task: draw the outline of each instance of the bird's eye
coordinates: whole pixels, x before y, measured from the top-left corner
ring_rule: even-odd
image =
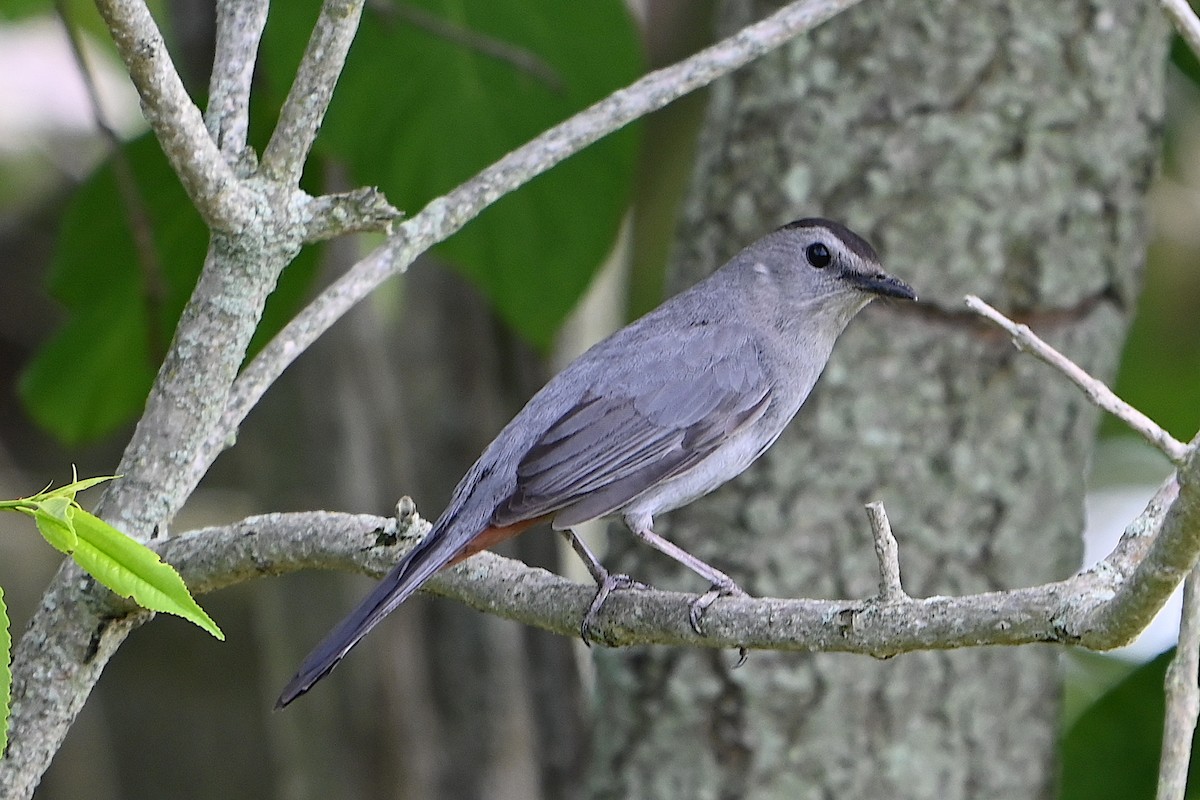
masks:
[[[832,261],[832,256],[826,245],[820,242],[816,242],[808,246],[805,251],[808,262],[815,268],[822,269],[828,266]]]

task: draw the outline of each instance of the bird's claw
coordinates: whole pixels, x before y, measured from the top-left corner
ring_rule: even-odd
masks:
[[[597,591],[581,621],[580,628],[580,634],[584,644],[590,647],[592,643],[596,639],[594,635],[600,610],[612,592],[629,589],[648,589],[647,585],[637,581],[627,574],[615,574],[605,572],[597,582]]]
[[[748,593],[741,589],[738,585],[731,580],[727,582],[713,584],[709,590],[692,601],[689,606],[689,621],[692,628],[698,635],[704,635],[701,623],[701,619],[705,611],[718,599],[722,597],[749,597]]]
[[[705,611],[718,599],[722,597],[749,597],[748,593],[743,590],[730,579],[728,582],[714,584],[709,590],[692,601],[689,607],[689,621],[692,628],[697,634],[703,636],[704,634],[701,624],[701,619]],[[739,645],[738,650],[739,658],[732,668],[737,669],[746,663],[748,656],[748,651],[746,647]]]
[[[744,646],[738,646],[738,661],[733,665],[732,669],[737,669],[743,666],[748,661],[748,649]]]

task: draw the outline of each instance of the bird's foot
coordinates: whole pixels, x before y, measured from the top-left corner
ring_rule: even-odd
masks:
[[[689,620],[692,628],[698,634],[703,635],[701,620],[704,613],[716,600],[722,597],[737,597],[742,598],[749,597],[748,593],[743,590],[731,580],[715,583],[709,590],[692,601],[689,607]]]
[[[689,621],[692,628],[698,635],[704,635],[701,623],[702,617],[706,610],[718,599],[722,597],[747,597],[751,596],[730,579],[713,584],[709,590],[692,601],[689,607]],[[738,646],[739,657],[733,668],[741,667],[746,661],[748,657],[748,650],[743,646]]]
[[[612,592],[630,589],[648,589],[647,585],[637,581],[627,574],[615,574],[604,571],[597,577],[597,592],[582,619],[580,626],[580,634],[583,641],[589,648],[596,639],[597,621],[601,609]]]

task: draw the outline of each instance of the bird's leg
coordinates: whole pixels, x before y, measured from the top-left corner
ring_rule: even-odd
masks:
[[[745,597],[750,596],[743,590],[727,575],[653,532],[651,519],[627,518],[625,522],[634,534],[652,547],[675,560],[708,580],[712,587],[692,602],[689,608],[689,622],[697,634],[704,635],[700,623],[703,612],[719,598],[724,596]]]
[[[599,611],[613,591],[627,589],[646,589],[646,585],[636,581],[626,574],[614,574],[608,571],[580,538],[572,531],[568,529],[561,531],[574,551],[584,563],[597,585],[597,592],[582,619],[580,626],[580,635],[586,645],[591,645]]]

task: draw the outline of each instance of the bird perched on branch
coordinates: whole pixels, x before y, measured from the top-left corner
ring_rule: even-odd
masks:
[[[731,578],[653,532],[654,516],[691,502],[741,473],[776,440],[810,393],[838,337],[853,316],[876,296],[915,300],[911,287],[885,272],[868,242],[839,223],[810,217],[786,224],[746,247],[715,273],[588,350],[547,383],[497,436],[458,484],[445,510],[424,539],[409,551],[358,607],[313,650],[277,700],[280,709],[304,693],[329,672],[378,623],[440,570],[543,521],[564,532],[595,578],[598,591],[580,626],[585,639],[610,592],[635,585],[628,576],[610,574],[573,533],[571,528],[600,517],[619,516],[638,538],[706,578],[711,588],[689,606],[690,623],[699,632],[702,612],[720,596],[745,595]]]

